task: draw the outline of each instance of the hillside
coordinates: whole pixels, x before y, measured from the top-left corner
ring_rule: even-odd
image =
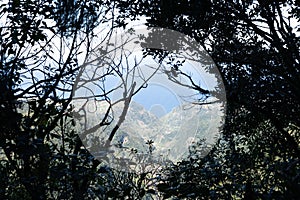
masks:
[[[206,139],[206,143],[213,144],[218,136],[218,127],[220,126],[221,116],[220,106],[216,105],[207,105],[203,106],[195,105],[185,105],[174,108],[172,111],[159,118],[137,102],[131,101],[125,120],[121,125],[112,141],[113,149],[115,155],[114,159],[119,158],[127,158],[132,157],[132,149],[137,150],[137,155],[144,155],[149,153],[149,145],[146,144],[147,141],[152,140],[154,144],[151,144],[152,157],[159,159],[163,158],[175,162],[179,161],[184,157],[188,155],[190,145],[202,139]],[[123,108],[123,104],[120,103],[113,106],[112,112],[110,114],[114,119],[110,125],[102,127],[85,138],[82,138],[87,148],[94,149],[92,153],[97,156],[99,148],[92,147],[96,144],[100,146],[104,144],[113,128],[115,127]],[[84,105],[85,114],[83,115],[87,118],[81,118],[81,129],[88,129],[98,124],[103,117],[108,108],[108,104],[104,102],[96,102],[92,101]],[[77,108],[81,105],[77,102]],[[96,142],[92,140],[98,140],[101,142]],[[107,154],[104,155],[109,157]]]

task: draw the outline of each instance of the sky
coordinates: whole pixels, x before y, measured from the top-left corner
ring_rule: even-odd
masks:
[[[155,71],[159,66],[152,58],[145,58],[137,67],[144,78],[152,77],[148,81],[147,87],[143,88],[133,96],[132,100],[144,106],[145,109],[153,111],[157,115],[161,116],[171,111],[175,108],[183,104],[190,103],[195,101],[195,97],[194,95],[198,93],[197,91],[175,83],[169,80],[167,74],[162,70],[170,68],[170,66],[161,66],[161,70]],[[194,61],[186,61],[180,69],[185,73],[190,75],[194,82],[205,89],[214,90],[217,84],[217,80],[214,74],[210,74],[204,70],[202,66]],[[106,89],[109,90],[114,88],[121,84],[121,77],[116,77],[110,76],[110,78],[106,78],[105,83]],[[133,76],[131,72],[128,77],[129,81],[128,87],[130,87],[132,81],[135,81],[137,84],[136,88],[143,85],[144,82],[140,76]],[[113,101],[117,101],[123,97],[124,87],[116,90],[109,96]],[[133,66],[133,59],[140,60],[141,58],[141,52],[136,52],[128,58],[129,62],[129,66]],[[189,80],[183,76],[180,75],[176,78],[182,83],[190,85]],[[123,67],[126,68],[127,64],[124,60]]]
[[[138,94],[133,97],[133,100],[141,104],[149,111],[155,104],[157,109],[160,107],[163,112],[169,112],[175,107],[182,103],[182,96],[186,96],[190,94],[190,91],[186,91],[186,89],[173,85],[165,81],[166,77],[162,75],[153,80],[147,88],[143,88]],[[192,62],[187,62],[184,67],[185,72],[190,72],[192,75],[195,83],[200,83],[203,88],[213,89],[217,80],[212,75],[207,73],[198,63]],[[129,27],[141,27],[146,21],[146,17],[140,17],[138,21],[126,21],[130,24],[126,25]],[[111,78],[112,79],[105,82],[107,88],[112,87],[119,83],[119,79]],[[2,16],[0,19],[0,25],[3,26],[6,20],[6,16]],[[291,23],[293,27],[299,26],[295,19],[291,18]],[[59,38],[55,38],[54,41],[58,45],[60,41]],[[38,74],[34,75],[39,79],[44,78]],[[98,30],[99,31],[103,29],[103,27],[99,27]],[[54,57],[58,57],[60,55],[56,53]],[[9,2],[5,0],[1,3]],[[115,92],[113,96],[118,96]],[[51,35],[50,30],[47,34]],[[28,84],[31,84],[29,80]],[[28,87],[25,84],[24,87]],[[82,59],[80,59],[82,63]]]

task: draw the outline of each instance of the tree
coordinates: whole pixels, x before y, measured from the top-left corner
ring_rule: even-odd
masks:
[[[123,167],[126,171],[134,161],[131,160],[136,160],[134,168],[140,169],[136,165],[141,166],[141,169],[147,168],[151,170],[151,163],[147,162],[148,153],[152,154],[153,148],[151,144],[147,143],[151,148],[137,144],[142,148],[138,150],[138,158],[129,159],[132,155],[131,148],[139,149],[138,148],[129,146],[122,146],[122,137],[127,137],[129,141],[139,140],[140,139],[144,140],[143,144],[152,137],[154,133],[145,134],[141,137],[137,131],[132,128],[135,122],[126,122],[125,118],[132,117],[138,120],[137,113],[130,114],[130,103],[135,96],[150,85],[159,83],[166,87],[175,88],[174,92],[178,92],[178,97],[187,110],[198,109],[205,104],[222,103],[223,98],[217,98],[217,91],[212,86],[206,89],[200,86],[201,84],[200,80],[195,80],[187,66],[185,70],[181,68],[185,61],[201,62],[204,66],[208,66],[212,65],[212,61],[208,58],[206,53],[200,49],[192,49],[197,45],[181,34],[168,30],[157,29],[156,28],[139,31],[130,30],[116,35],[116,37],[113,37],[106,43],[114,45],[98,46],[83,66],[78,76],[74,89],[74,101],[76,117],[82,128],[82,132],[80,136],[85,145],[95,157],[107,163],[118,162],[118,167]],[[189,46],[191,48],[189,53],[181,51]],[[123,123],[125,131],[120,135],[120,128]],[[160,159],[159,152],[155,152],[156,156]],[[197,73],[198,69],[193,72]]]
[[[67,198],[82,199],[87,195],[91,182],[91,177],[95,177],[99,162],[92,159],[90,154],[84,149],[81,140],[76,136],[72,127],[71,113],[69,105],[71,101],[74,80],[82,63],[93,47],[92,39],[99,35],[108,37],[113,28],[124,25],[122,16],[114,14],[115,3],[108,1],[12,1],[2,2],[0,11],[1,21],[0,38],[1,42],[0,53],[0,86],[1,94],[0,101],[1,133],[0,146],[2,151],[1,156],[1,179],[6,180],[1,187],[1,199],[17,199],[21,198],[36,199],[44,199],[49,198],[58,199]],[[111,27],[104,32],[96,28],[101,24]]]
[[[15,1],[2,2],[0,8],[1,23],[0,34],[0,120],[0,146],[2,151],[0,170],[0,199],[46,199],[118,198],[123,195],[129,198],[141,198],[148,194],[158,193],[154,186],[167,197],[188,198],[238,198],[297,199],[299,188],[299,98],[300,94],[299,77],[299,3],[292,0],[270,1],[217,1],[213,0],[189,1],[150,0],[132,1],[90,1],[86,0],[72,1]],[[142,16],[148,17],[148,25],[172,29],[193,37],[204,46],[217,64],[226,88],[228,101],[226,121],[223,131],[224,136],[207,156],[202,159],[198,156],[208,148],[204,141],[192,147],[190,157],[179,164],[167,169],[163,175],[153,178],[150,174],[137,174],[124,173],[100,167],[100,162],[91,156],[76,134],[71,104],[75,79],[80,73],[81,65],[96,46],[93,39],[99,36],[109,39],[115,27],[126,27],[126,19],[135,20]],[[177,75],[183,75],[178,63],[170,62],[170,68],[162,70],[174,81]],[[146,54],[162,60],[172,55],[158,49],[147,49]],[[124,99],[130,99],[136,86],[128,89]],[[105,32],[100,32],[102,25],[110,28]],[[120,66],[116,64],[114,73],[118,72]],[[207,91],[197,88],[203,95]],[[147,40],[152,40],[151,35]]]
[[[1,47],[0,51],[1,61],[0,87],[2,95],[0,101],[1,105],[0,112],[1,142],[1,177],[3,181],[0,191],[1,199],[43,199],[47,198],[56,199],[73,199],[118,197],[123,194],[129,197],[143,197],[149,193],[153,194],[153,178],[151,173],[136,174],[124,173],[101,167],[100,161],[95,159],[85,148],[77,134],[72,105],[74,98],[74,87],[78,84],[75,77],[80,77],[85,69],[83,63],[89,63],[88,59],[99,46],[110,47],[103,41],[109,40],[115,28],[125,26],[124,14],[116,14],[116,9],[123,9],[117,2],[103,1],[9,1],[1,4]],[[120,65],[108,56],[110,66],[109,71],[103,74],[103,78],[107,78],[111,73],[121,78],[125,96],[119,101],[125,101],[124,112],[119,121],[112,131],[108,139],[110,144],[127,112],[128,106],[133,95],[146,86],[148,79],[140,75],[142,83],[127,84],[131,72],[135,73],[139,70],[137,66],[125,72]],[[158,69],[163,73],[168,73],[168,77],[178,84],[182,83],[173,77],[174,71],[180,75],[190,77],[177,68],[170,74],[172,68],[163,67]],[[191,86],[184,85],[208,95],[208,91],[202,89],[191,80]],[[104,91],[103,99],[108,100],[108,94],[116,89],[108,91],[100,87],[99,91]],[[102,126],[109,124],[106,119],[108,115],[104,115]],[[119,61],[128,62],[127,55]],[[101,30],[101,26],[107,26],[106,32]],[[98,35],[102,44],[95,42]],[[149,152],[153,150],[152,144],[149,144]],[[162,56],[167,58],[165,51]],[[173,55],[172,61],[176,61]],[[122,181],[119,177],[125,177]],[[159,62],[163,62],[161,57]],[[178,61],[176,65],[181,65]],[[121,185],[126,183],[131,185]]]
[[[148,24],[152,26],[166,27],[189,35],[202,43],[219,67],[226,88],[228,101],[226,122],[223,131],[224,139],[228,145],[225,149],[217,146],[214,152],[203,161],[197,164],[193,172],[185,173],[189,166],[186,162],[172,170],[166,184],[158,187],[168,195],[184,197],[206,196],[223,198],[242,197],[246,199],[250,196],[255,196],[259,198],[289,198],[296,199],[299,188],[299,92],[299,4],[295,1],[211,1],[204,15],[201,9],[198,14],[192,14],[190,9],[183,7],[179,10],[175,9],[180,4],[179,1],[171,1],[169,13],[163,13],[163,9],[157,1],[140,1],[140,10],[135,9],[136,5],[128,8],[133,15],[143,15],[149,17]],[[187,192],[186,188],[193,188]],[[192,7],[198,7],[194,3]],[[178,173],[177,177],[174,173]]]

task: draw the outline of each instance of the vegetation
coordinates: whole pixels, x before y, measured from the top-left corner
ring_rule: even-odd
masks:
[[[240,1],[236,0],[219,1],[215,0],[184,1],[174,0],[123,0],[117,1],[101,0],[56,1],[8,0],[0,4],[0,135],[1,156],[0,161],[0,199],[140,199],[145,198],[204,199],[298,199],[300,189],[299,146],[300,124],[300,38],[300,7],[298,1],[292,0],[269,1],[253,0]],[[147,17],[147,25],[172,29],[190,36],[200,42],[216,63],[221,74],[226,88],[227,102],[225,124],[222,131],[223,136],[205,158],[199,158],[199,152],[205,150],[205,141],[192,149],[189,158],[161,172],[138,174],[120,172],[101,166],[101,162],[93,158],[84,147],[74,128],[74,122],[71,115],[72,88],[81,66],[94,47],[93,39],[99,36],[109,37],[115,28],[126,27],[127,20],[135,20],[143,16]],[[151,56],[162,52],[152,51]]]

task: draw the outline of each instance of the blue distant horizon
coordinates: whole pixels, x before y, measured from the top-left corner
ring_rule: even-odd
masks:
[[[163,107],[167,113],[171,112],[173,108],[178,107],[181,103],[180,101],[174,92],[172,92],[168,89],[162,86],[154,84],[150,84],[147,88],[144,88],[135,95],[134,95],[132,100],[142,105],[145,109],[149,111],[152,107],[154,105],[159,105]]]

